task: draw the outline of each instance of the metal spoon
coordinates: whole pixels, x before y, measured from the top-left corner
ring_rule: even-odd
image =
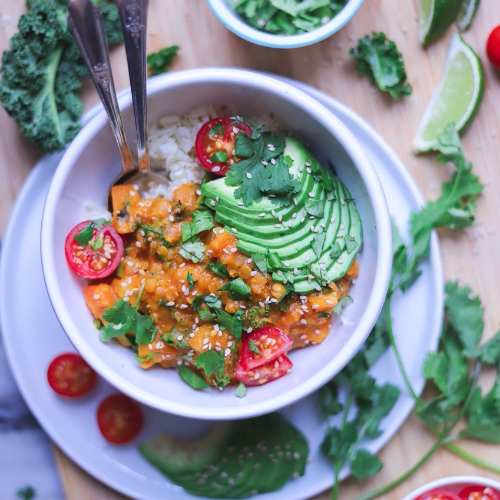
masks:
[[[151,182],[158,184],[166,184],[167,178],[150,172],[147,133],[146,80],[146,67],[145,44],[147,2],[138,0],[117,2],[123,26],[133,101],[136,126],[139,170],[135,165],[126,138],[118,105],[105,37],[103,23],[99,8],[90,0],[70,0],[68,7],[68,27],[75,40],[110,121],[111,127],[118,145],[122,163],[122,172],[108,191],[108,207],[111,207],[111,187],[126,182],[139,186],[139,191],[145,190]]]

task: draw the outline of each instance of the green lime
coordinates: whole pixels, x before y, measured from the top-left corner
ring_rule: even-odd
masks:
[[[476,53],[463,40],[457,32],[452,38],[445,64],[444,72],[438,85],[433,94],[421,121],[412,146],[416,152],[425,152],[435,149],[438,136],[442,134],[448,123],[454,123],[457,131],[461,132],[465,129],[475,115],[481,102],[484,90],[484,82],[482,64]]]
[[[470,28],[471,24],[479,6],[480,0],[463,0],[460,8],[456,22],[457,25],[461,31],[466,31]]]
[[[455,20],[462,5],[462,0],[419,0],[419,22],[420,26],[419,33],[419,41],[423,46],[440,37]]]

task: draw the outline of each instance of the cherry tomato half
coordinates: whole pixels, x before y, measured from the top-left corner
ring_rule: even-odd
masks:
[[[234,154],[236,136],[242,132],[250,136],[252,133],[252,128],[244,122],[237,122],[230,117],[224,116],[216,118],[205,123],[198,132],[195,143],[195,148],[197,156],[203,167],[210,172],[222,176],[224,176],[233,163],[240,161]]]
[[[500,25],[494,28],[491,32],[487,40],[486,48],[486,52],[489,60],[492,65],[499,69],[500,69]]]
[[[460,499],[465,500],[500,500],[500,494],[495,490],[489,487],[479,486],[470,486],[463,489],[459,494]]]
[[[292,368],[293,364],[287,356],[283,354],[273,361],[269,362],[254,369],[248,370],[244,368],[241,363],[237,364],[235,372],[236,378],[247,386],[255,386],[262,385],[277,379],[285,375]]]
[[[259,367],[277,359],[281,355],[285,353],[291,348],[293,343],[292,339],[281,330],[275,327],[263,327],[251,333],[246,339],[242,348],[240,362],[243,369],[250,370]]]
[[[82,357],[74,353],[65,353],[56,357],[50,364],[48,368],[47,375],[48,382],[50,386],[58,395],[69,398],[75,398],[83,396],[92,390],[96,384],[97,380],[97,375],[88,364],[84,361]]]
[[[461,500],[458,495],[447,490],[443,489],[434,489],[419,496],[414,500]]]
[[[109,396],[102,401],[99,406],[97,412],[97,420],[99,428],[104,438],[108,441],[114,444],[124,444],[134,439],[139,433],[143,426],[143,417],[142,412],[138,404],[128,397],[120,393],[116,393]]]
[[[65,254],[68,262],[73,271],[85,278],[90,279],[99,279],[107,277],[115,271],[121,262],[123,255],[123,241],[112,225],[108,225],[96,224],[92,221],[86,221],[77,225],[71,230],[66,238],[65,245]],[[88,240],[84,246],[79,242]],[[90,238],[85,237],[85,231],[88,237],[91,234]]]

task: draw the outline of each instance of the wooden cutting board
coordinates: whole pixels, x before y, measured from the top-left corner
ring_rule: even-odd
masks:
[[[172,70],[206,66],[236,66],[277,73],[309,83],[330,94],[363,116],[388,142],[402,159],[427,199],[438,196],[440,182],[450,177],[450,167],[434,163],[432,156],[416,157],[411,152],[411,141],[428,100],[441,74],[450,38],[455,28],[428,49],[422,49],[417,40],[417,5],[413,0],[367,0],[353,19],[345,28],[329,39],[310,47],[285,51],[258,47],[238,38],[223,27],[202,0],[151,0],[148,50],[153,51],[172,44],[179,44],[182,50]],[[440,235],[446,279],[458,279],[479,293],[486,307],[487,334],[491,335],[500,323],[500,230],[496,225],[500,211],[500,198],[495,191],[500,185],[499,147],[500,117],[500,75],[487,64],[484,52],[485,40],[490,30],[500,22],[500,2],[493,0],[483,0],[472,29],[463,36],[485,62],[486,94],[479,114],[464,138],[465,153],[486,186],[473,227],[457,234],[444,230]],[[383,31],[396,42],[404,56],[414,93],[410,98],[397,101],[375,89],[365,78],[358,77],[347,52],[358,38],[372,31]],[[342,484],[341,500],[348,500],[385,484],[406,470],[432,445],[433,437],[415,417],[411,417],[379,455],[386,466],[374,480],[360,482],[351,479]],[[0,108],[0,232],[4,232],[10,210],[21,185],[40,155],[28,142],[19,136],[15,124]],[[447,475],[462,474],[494,475],[471,465],[440,449],[412,478],[383,498],[397,500],[422,483]],[[123,498],[91,478],[55,448],[57,461],[68,500],[114,500]],[[25,6],[21,0],[0,0],[0,50],[4,50],[16,29],[17,21]],[[128,80],[123,48],[113,51],[112,63],[117,89],[127,86]],[[500,446],[487,446],[474,443],[465,446],[476,455],[500,464]],[[97,101],[97,96],[88,81],[83,92],[86,108]],[[325,492],[314,500],[327,500],[330,492]]]

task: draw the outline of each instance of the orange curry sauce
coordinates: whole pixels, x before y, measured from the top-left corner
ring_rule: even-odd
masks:
[[[217,324],[202,321],[191,305],[195,296],[214,294],[219,296],[226,313],[233,314],[240,309],[245,311],[243,339],[246,333],[268,324],[278,327],[292,338],[294,348],[321,343],[328,333],[330,322],[329,317],[317,317],[321,313],[331,314],[338,301],[348,293],[350,282],[359,274],[356,260],[342,279],[331,283],[322,291],[300,296],[295,294],[278,305],[286,287],[259,272],[249,257],[236,249],[237,239],[218,225],[199,235],[205,245],[204,260],[198,264],[183,258],[179,253],[182,223],[192,221],[192,214],[199,206],[199,184],[184,184],[176,190],[172,202],[160,197],[151,200],[139,198],[137,191],[130,185],[115,186],[112,191],[113,211],[112,225],[124,238],[125,249],[121,277],[113,276],[100,283],[86,286],[84,290],[85,299],[94,317],[100,319],[104,310],[113,306],[117,299],[126,299],[134,306],[144,278],[145,286],[138,311],[152,316],[158,329],[155,338],[150,344],[138,346],[138,356],[143,359],[152,354],[149,360],[139,364],[146,369],[158,364],[165,368],[175,367],[178,362],[186,362],[186,357],[195,360],[198,355],[209,349],[225,352],[225,374],[235,383],[234,370],[240,354],[230,347],[236,340],[225,330],[221,330]],[[240,300],[232,300],[226,292],[218,290],[229,281],[239,277],[251,288],[251,295]],[[205,267],[209,261],[220,262],[226,266],[230,278],[220,277]],[[174,327],[184,348],[178,348],[164,342],[159,335],[170,333]],[[158,237],[141,229],[138,222],[150,225],[173,247],[167,248]],[[214,375],[208,379],[201,369],[197,372],[215,386]],[[124,335],[117,339],[125,346],[131,346]],[[194,285],[188,285],[188,272],[195,281]]]

